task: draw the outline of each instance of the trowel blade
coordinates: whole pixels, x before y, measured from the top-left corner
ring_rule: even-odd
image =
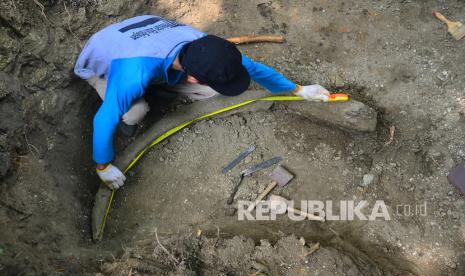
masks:
[[[253,145],[249,147],[241,153],[240,154],[237,158],[230,162],[227,166],[223,168],[222,173],[226,173],[236,166],[238,164],[245,158],[249,155],[255,150],[255,146]]]
[[[278,156],[265,161],[254,166],[248,169],[242,171],[241,174],[244,176],[248,176],[255,172],[269,167],[273,165],[277,164],[282,161],[282,157]]]

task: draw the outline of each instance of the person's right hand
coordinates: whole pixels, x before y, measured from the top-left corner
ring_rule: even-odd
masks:
[[[122,172],[116,167],[111,164],[108,164],[105,168],[101,170],[99,169],[96,170],[98,175],[103,182],[111,189],[117,189],[124,185],[124,180],[125,182],[126,178]]]
[[[308,101],[314,101],[327,102],[329,99],[330,93],[323,87],[319,85],[315,84],[316,85],[311,85],[298,87],[297,91],[293,93],[303,98]]]

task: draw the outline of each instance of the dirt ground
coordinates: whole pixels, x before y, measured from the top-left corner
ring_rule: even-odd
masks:
[[[285,237],[272,244],[266,240],[262,240],[257,243],[252,239],[239,236],[228,239],[185,237],[179,237],[175,239],[158,241],[164,243],[167,247],[173,250],[168,253],[161,248],[156,241],[150,240],[139,241],[134,248],[128,248],[117,262],[102,264],[102,271],[110,275],[125,275],[133,271],[156,274],[185,275],[230,275],[233,270],[236,275],[360,275],[360,271],[356,269],[351,259],[343,255],[335,249],[322,247],[318,244],[307,244],[304,239],[298,239],[294,236]]]
[[[465,39],[456,42],[430,13],[437,10],[456,20],[465,21],[465,3],[459,0],[445,1],[326,1],[220,1],[141,1],[67,0],[27,1],[7,0],[0,3],[0,271],[4,275],[143,274],[271,275],[464,275],[465,199],[446,179],[447,172],[456,165],[465,162],[465,77]],[[127,185],[117,193],[104,240],[98,244],[91,243],[90,210],[98,183],[91,158],[91,121],[100,103],[95,91],[72,74],[74,62],[87,38],[105,25],[139,14],[156,14],[190,24],[204,31],[224,37],[248,34],[279,34],[286,37],[285,44],[260,44],[240,46],[241,50],[256,60],[272,66],[294,81],[303,84],[318,83],[335,91],[347,91],[356,99],[376,109],[379,113],[378,128],[374,133],[362,134],[320,124],[289,112],[278,103],[268,112],[248,113],[203,121],[176,135],[149,153],[129,174]],[[238,223],[236,217],[224,216],[224,203],[241,169],[277,155],[284,157],[283,164],[297,175],[290,186],[276,191],[287,198],[328,200],[384,200],[392,217],[390,221],[340,221],[293,223],[283,216],[274,223]],[[269,169],[245,180],[237,195],[237,199],[252,199],[267,185]],[[251,143],[257,147],[256,152],[227,175],[221,174],[221,168]],[[147,126],[167,110],[154,104]],[[119,149],[129,144],[132,140],[118,138]],[[314,253],[304,256],[317,242],[322,245]],[[389,127],[395,127],[394,139],[389,144]],[[412,211],[426,205],[426,215]],[[205,232],[199,237],[195,237],[199,228]],[[153,236],[156,228],[161,242]]]

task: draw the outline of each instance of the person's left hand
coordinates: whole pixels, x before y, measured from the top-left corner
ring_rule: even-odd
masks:
[[[301,86],[294,94],[303,98],[308,101],[319,101],[326,102],[330,99],[329,98],[330,93],[323,87],[319,85],[315,84],[316,85]]]
[[[117,167],[112,165],[113,164],[109,164],[103,169],[98,169],[96,170],[98,175],[105,184],[111,189],[117,189],[124,185],[124,180],[125,182],[126,178],[124,175]]]

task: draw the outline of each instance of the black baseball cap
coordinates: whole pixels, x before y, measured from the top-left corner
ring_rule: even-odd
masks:
[[[247,70],[242,64],[242,56],[240,52],[234,44],[222,38],[212,35],[208,35],[191,42],[185,45],[180,52],[179,59],[185,73],[194,77],[201,83],[209,86],[216,91],[223,95],[230,96],[235,96],[240,94],[247,90],[250,84],[250,77]]]

